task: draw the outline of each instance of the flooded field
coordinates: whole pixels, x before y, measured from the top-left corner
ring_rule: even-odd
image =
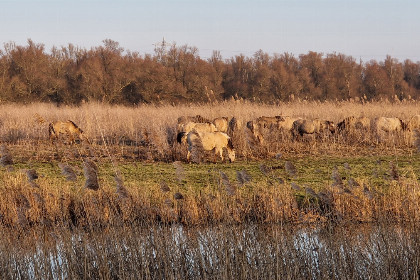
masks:
[[[65,230],[44,231],[35,229],[31,232],[21,235],[2,229],[3,238],[0,242],[0,278],[5,279],[181,279],[341,279],[347,278],[358,279],[413,279],[419,276],[417,269],[420,258],[420,237],[418,228],[395,225],[352,225],[336,228],[332,226],[308,227],[245,225],[240,226],[228,225],[200,228],[189,228],[178,225],[168,226],[155,226],[150,227],[144,226],[96,231],[79,230],[72,232]]]

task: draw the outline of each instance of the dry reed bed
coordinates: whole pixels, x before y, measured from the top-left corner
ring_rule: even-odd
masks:
[[[312,119],[317,118],[332,120],[336,123],[348,116],[365,116],[371,118],[382,116],[392,116],[407,120],[414,115],[420,114],[419,102],[392,103],[382,102],[373,103],[331,102],[322,103],[316,102],[299,102],[276,105],[255,104],[239,100],[207,105],[175,106],[165,105],[159,106],[147,105],[136,107],[113,106],[95,103],[85,104],[79,107],[56,107],[50,104],[12,105],[0,105],[0,141],[9,145],[16,146],[16,156],[21,156],[26,160],[30,159],[45,161],[70,155],[86,155],[107,156],[111,153],[117,159],[173,161],[178,160],[185,160],[185,147],[176,144],[176,121],[179,116],[199,114],[210,119],[222,116],[236,117],[242,125],[242,130],[234,136],[234,142],[239,158],[263,158],[272,157],[279,153],[302,154],[330,153],[337,154],[357,153],[354,147],[361,153],[377,152],[390,154],[413,149],[414,136],[409,133],[394,135],[380,139],[371,133],[357,133],[349,136],[343,135],[325,136],[321,139],[304,141],[292,141],[290,136],[275,132],[267,136],[265,145],[260,145],[253,139],[245,125],[246,121],[262,116],[287,115]],[[48,123],[57,120],[74,120],[95,143],[89,147],[79,145],[71,149],[62,147],[58,150],[48,142]]]
[[[202,228],[187,228],[180,226],[153,226],[118,228],[88,232],[80,230],[71,231],[59,229],[52,231],[41,229],[35,229],[21,236],[0,227],[0,278],[5,279],[209,279],[396,279],[416,279],[418,275],[418,261],[420,257],[420,236],[418,227],[402,227],[393,225],[336,227],[327,227],[303,228],[278,225],[270,226],[248,225],[221,225]]]
[[[394,225],[335,227],[298,228],[278,225],[270,226],[246,225],[235,225],[200,228],[187,228],[180,226],[154,226],[115,228],[97,232],[59,230],[51,231],[36,228],[22,236],[0,227],[0,278],[6,279],[254,279],[416,279],[418,275],[418,261],[420,257],[420,246],[419,229],[395,226]]]
[[[286,103],[278,105],[270,105],[256,104],[238,100],[206,105],[179,105],[175,106],[165,105],[158,106],[146,105],[135,107],[113,106],[104,104],[90,103],[77,107],[57,107],[51,104],[9,105],[0,105],[0,139],[6,139],[11,138],[13,133],[22,138],[46,138],[47,123],[57,120],[65,120],[70,119],[76,122],[87,134],[94,138],[99,138],[105,133],[111,135],[129,136],[135,138],[144,129],[154,130],[158,133],[165,132],[166,127],[175,127],[178,116],[199,114],[210,119],[222,116],[235,117],[244,122],[263,116],[285,115],[290,116],[296,116],[311,119],[318,118],[331,120],[337,122],[348,116],[365,116],[371,118],[382,116],[397,117],[406,120],[415,115],[420,114],[419,102],[392,103],[384,102],[365,103],[341,102],[304,102]]]

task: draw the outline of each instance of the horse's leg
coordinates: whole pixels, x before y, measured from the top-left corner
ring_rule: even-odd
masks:
[[[223,156],[223,149],[219,147],[216,147],[215,150],[215,155],[220,154],[218,155],[220,156],[222,163],[224,159]]]
[[[191,153],[189,149],[188,148],[187,155],[187,161],[189,162],[190,161]]]
[[[69,140],[70,138],[70,145],[76,144],[75,143],[75,139],[73,133],[70,132],[69,135],[70,135]]]

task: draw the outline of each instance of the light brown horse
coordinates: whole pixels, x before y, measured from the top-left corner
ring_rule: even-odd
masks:
[[[192,131],[196,131],[200,133],[203,132],[213,132],[217,131],[217,130],[216,126],[212,123],[202,123],[188,122],[182,127],[182,131],[180,131],[177,135],[177,142],[180,143],[186,143],[188,133]]]
[[[404,131],[402,130],[407,130],[407,125],[405,122],[398,118],[394,117],[378,117],[374,119],[373,118],[371,127],[374,132],[380,134],[378,133],[384,132],[386,133]]]
[[[59,140],[62,136],[60,135],[65,135],[70,144],[74,144],[77,138],[81,141],[86,140],[89,142],[88,140],[83,133],[82,129],[79,128],[73,121],[69,120],[67,121],[57,121],[49,124],[49,137],[52,142],[56,141],[54,140]]]
[[[226,148],[228,153],[228,157],[231,163],[235,161],[235,151],[233,147],[232,141],[228,135],[222,132],[199,132],[194,130],[189,132],[187,136],[188,146],[187,160],[190,161],[191,154],[193,147],[197,145],[201,145],[205,151],[209,151],[214,150],[215,156],[219,155],[222,161],[224,160],[223,155],[223,149]]]
[[[267,132],[280,132],[289,134],[292,130],[294,121],[301,119],[297,117],[283,116],[279,116],[269,117],[263,116],[247,123],[248,128],[254,137],[260,144],[264,144],[264,135],[267,135]]]

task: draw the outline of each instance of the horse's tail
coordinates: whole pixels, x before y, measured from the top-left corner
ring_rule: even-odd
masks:
[[[54,136],[55,138],[56,133],[54,129],[53,123],[49,123],[49,137],[51,140]]]
[[[229,136],[228,140],[227,147],[232,150],[234,149],[233,143],[231,138]]]
[[[187,133],[185,132],[179,132],[177,136],[177,141],[178,143],[182,143],[186,141],[185,140]]]

